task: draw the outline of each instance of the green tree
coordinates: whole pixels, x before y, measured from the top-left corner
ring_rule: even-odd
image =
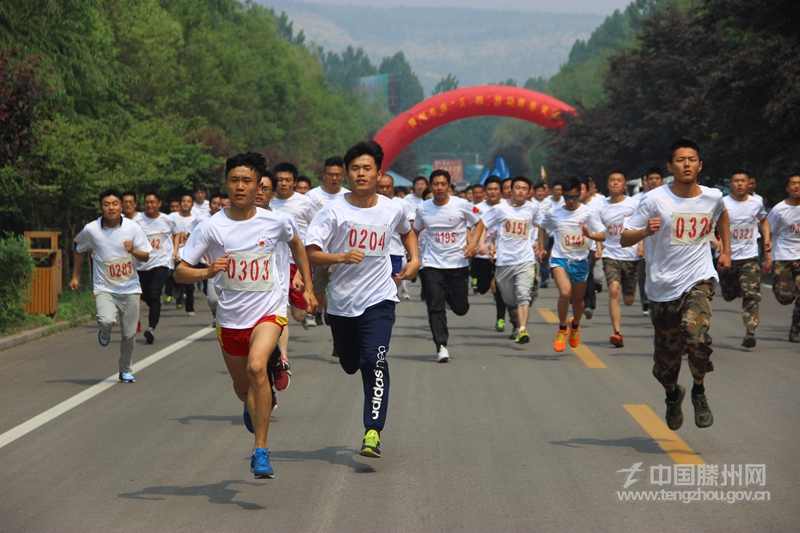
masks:
[[[459,80],[450,72],[447,77],[443,78],[437,83],[432,92],[432,95],[436,95],[445,92],[453,90],[458,88],[459,84]]]
[[[424,90],[417,75],[413,72],[402,51],[401,51],[390,57],[384,57],[378,70],[379,74],[399,75],[401,82],[401,112],[409,109],[424,99]]]

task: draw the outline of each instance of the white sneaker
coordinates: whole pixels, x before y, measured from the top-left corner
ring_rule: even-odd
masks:
[[[441,363],[445,363],[449,361],[450,357],[449,352],[445,346],[441,346],[438,353],[437,358],[437,362]]]
[[[401,299],[406,300],[410,300],[410,294],[406,291],[401,291]]]
[[[307,314],[302,323],[303,329],[307,329],[311,327],[316,327],[316,322],[314,316],[310,314]]]
[[[186,316],[193,317],[195,316],[195,312],[193,311],[188,311]]]

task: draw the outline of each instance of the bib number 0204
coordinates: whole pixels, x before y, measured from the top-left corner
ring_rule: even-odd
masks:
[[[354,224],[350,227],[347,243],[350,249],[355,249],[360,250],[367,256],[384,256],[388,254],[387,240],[387,228],[383,226],[378,226]]]

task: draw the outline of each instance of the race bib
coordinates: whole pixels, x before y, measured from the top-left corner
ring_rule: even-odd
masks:
[[[526,219],[511,219],[509,218],[504,220],[503,227],[502,236],[507,238],[516,239],[529,239],[530,220]]]
[[[348,245],[350,249],[355,249],[360,250],[367,256],[384,256],[388,255],[388,251],[390,238],[388,234],[389,227],[360,224],[351,224],[348,236]]]
[[[157,255],[163,253],[164,250],[163,245],[163,240],[170,237],[158,232],[157,234],[148,234],[147,238],[152,248],[150,255]]]
[[[671,222],[670,245],[686,246],[689,245],[698,245],[709,241],[713,238],[714,222],[712,213],[672,213],[671,218]]]
[[[227,270],[219,273],[222,290],[227,290],[239,292],[267,292],[275,289],[272,262],[272,252],[228,252]]]
[[[103,261],[103,271],[106,284],[113,285],[122,284],[134,280],[137,276],[132,263],[131,256]]]
[[[562,252],[566,253],[573,252],[580,252],[589,250],[593,241],[585,236],[581,230],[560,229],[558,230],[559,238],[559,242]]]
[[[623,223],[611,225],[606,226],[606,237],[614,237],[619,238],[621,235],[624,227]]]
[[[432,237],[430,240],[431,244],[436,248],[442,250],[452,249],[458,247],[457,236],[455,232],[449,231],[436,231],[432,233]]]
[[[756,236],[757,228],[756,224],[744,224],[740,225],[731,226],[731,240],[741,242],[750,241]]]

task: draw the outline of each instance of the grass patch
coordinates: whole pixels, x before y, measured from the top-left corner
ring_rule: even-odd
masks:
[[[81,284],[79,290],[74,292],[65,287],[63,292],[59,299],[57,316],[59,320],[66,321],[73,321],[87,314],[94,315],[96,310],[94,297],[92,293],[91,284]]]

